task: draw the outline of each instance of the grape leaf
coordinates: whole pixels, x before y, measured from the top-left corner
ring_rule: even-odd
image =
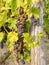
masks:
[[[11,8],[13,12],[16,11],[17,5],[16,0],[11,0]]]

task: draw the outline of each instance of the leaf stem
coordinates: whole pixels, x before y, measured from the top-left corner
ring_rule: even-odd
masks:
[[[3,26],[5,31],[8,33],[7,28],[6,30],[5,26]]]

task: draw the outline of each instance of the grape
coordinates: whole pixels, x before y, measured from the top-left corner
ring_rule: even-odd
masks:
[[[19,37],[23,35],[22,34],[24,31],[24,25],[19,25],[18,23],[18,33]]]
[[[19,39],[18,43],[20,47],[20,54],[24,55],[24,54],[23,45],[24,47],[22,35],[24,31],[25,23],[26,25],[26,19],[28,18],[27,14],[25,17],[22,13],[23,10],[20,8],[20,15],[17,20],[17,24],[16,25],[18,29],[18,41]],[[22,63],[25,64],[24,60],[22,60]],[[15,42],[15,44],[16,44],[16,43]]]
[[[24,32],[24,28],[25,22],[18,22],[17,25],[18,30],[18,34],[20,34]]]

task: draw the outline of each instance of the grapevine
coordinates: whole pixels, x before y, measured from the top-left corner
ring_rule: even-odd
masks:
[[[39,40],[38,40],[35,45],[34,42],[35,44],[33,37],[30,35],[30,32],[31,22],[29,18],[33,16],[34,16],[37,21],[39,18],[39,8],[33,7],[33,6],[35,2],[32,0],[20,0],[22,1],[18,0],[13,0],[5,1],[7,0],[2,0],[1,3],[2,4],[0,8],[1,9],[0,12],[0,43],[4,42],[3,43],[5,42],[10,52],[14,53],[15,51],[15,55],[17,54],[18,58],[18,59],[23,60],[24,64],[25,62],[24,61],[30,62],[31,60],[30,51],[31,53],[31,48],[33,48],[39,45],[40,39],[42,36],[42,35],[39,37],[38,37],[40,34],[37,36]],[[37,3],[39,3],[39,0],[36,0]],[[15,49],[17,52],[16,54]],[[3,45],[4,44],[0,45],[3,46]]]

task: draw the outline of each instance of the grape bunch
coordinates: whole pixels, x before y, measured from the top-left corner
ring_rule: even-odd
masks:
[[[21,36],[24,31],[25,19],[24,20],[23,16],[20,16],[17,23],[18,31],[19,38]]]
[[[24,42],[23,44],[23,39],[22,34],[24,33],[24,29],[25,27],[26,21],[28,17],[24,12],[23,8],[21,6],[18,11],[19,12],[19,16],[17,20],[17,25],[16,23],[18,30],[18,39],[20,51],[20,54],[24,55],[23,48]]]
[[[18,32],[18,36],[21,37],[23,32],[24,32],[24,27],[26,23],[26,21],[28,17],[28,16],[24,14],[24,11],[22,7],[20,7],[19,10],[18,10],[20,15],[17,20],[17,24]]]

